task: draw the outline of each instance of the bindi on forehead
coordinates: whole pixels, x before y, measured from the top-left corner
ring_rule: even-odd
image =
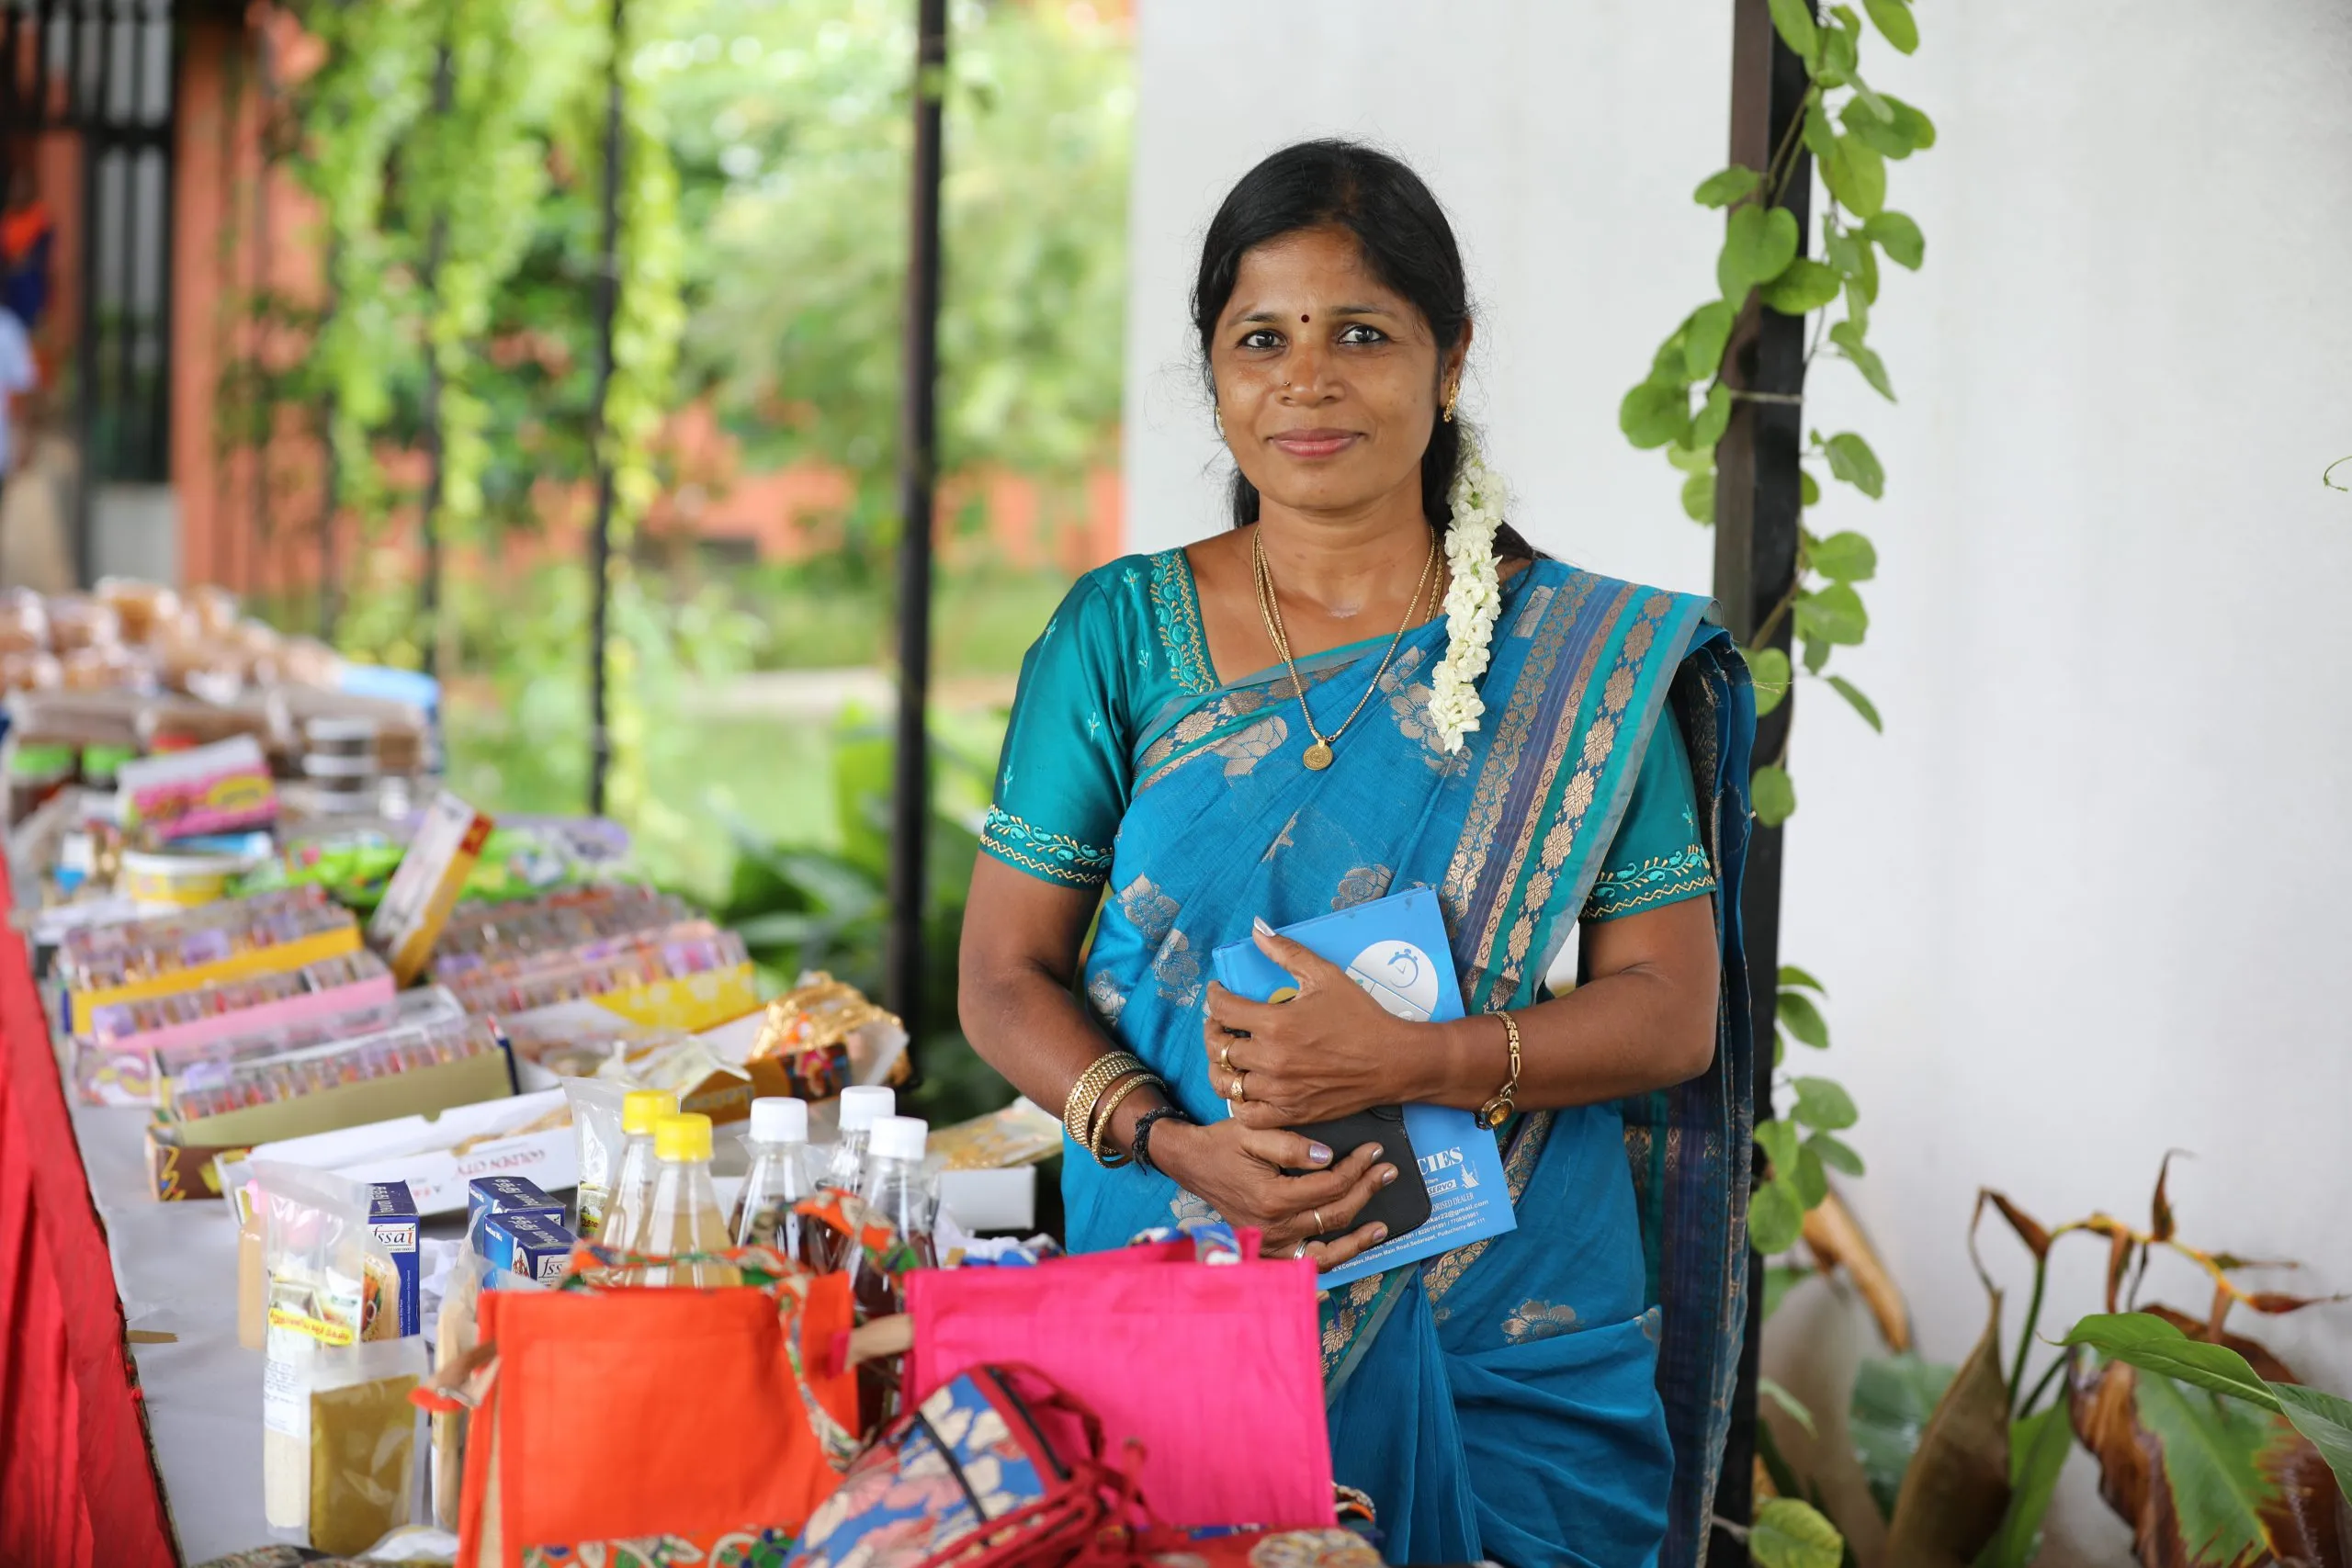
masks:
[[[1300,318],[1302,324],[1309,323],[1310,316],[1303,312]]]

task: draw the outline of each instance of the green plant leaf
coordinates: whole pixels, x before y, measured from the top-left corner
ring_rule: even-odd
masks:
[[[2274,1412],[2280,1408],[2276,1395],[2240,1354],[2225,1346],[2191,1339],[2174,1325],[2147,1313],[2090,1314],[2077,1322],[2061,1343],[2065,1347],[2086,1346],[2140,1369],[2188,1382],[2210,1391],[2235,1397]]]
[[[1883,94],[1882,98],[1894,113],[1894,122],[1915,151],[1925,151],[1932,148],[1937,142],[1937,131],[1931,118],[1912,105],[1892,94]]]
[[[1800,595],[1793,607],[1799,636],[1834,646],[1857,646],[1865,639],[1868,628],[1868,615],[1858,593],[1847,583],[1835,583],[1815,592]]]
[[[1727,428],[1734,404],[1731,389],[1727,384],[1718,381],[1710,387],[1690,431],[1689,444],[1712,455]]]
[[[1713,380],[1721,367],[1726,344],[1737,316],[1733,305],[1720,299],[1698,308],[1683,324],[1683,352],[1689,378],[1693,382]]]
[[[1873,703],[1861,692],[1843,676],[1828,676],[1828,682],[1874,731],[1883,734],[1883,728],[1882,718]]]
[[[1909,1352],[1894,1356],[1864,1358],[1858,1365],[1849,1412],[1849,1429],[1857,1460],[1872,1494],[1883,1513],[1893,1515],[1904,1479],[1928,1422],[1955,1373],[1955,1367],[1924,1360]]]
[[[1883,498],[1884,487],[1884,472],[1874,453],[1863,438],[1849,431],[1830,437],[1824,446],[1834,476],[1853,485],[1873,500]]]
[[[1753,204],[1736,209],[1727,220],[1724,242],[1718,259],[1718,280],[1723,299],[1732,301],[1743,300],[1748,289],[1778,276],[1795,255],[1800,236],[1794,216],[1784,208],[1766,208]]]
[[[2333,1472],[2343,1497],[2352,1500],[2352,1401],[2322,1391],[2295,1384],[2273,1382],[2268,1384],[2285,1417],[2319,1452]]]
[[[1805,61],[1810,70],[1818,57],[1821,45],[1818,28],[1807,0],[1769,0],[1770,11],[1777,32],[1791,50]]]
[[[1792,1288],[1813,1274],[1814,1269],[1795,1264],[1768,1264],[1764,1270],[1763,1314],[1766,1320],[1770,1319]]]
[[[2010,1500],[1995,1535],[1974,1560],[1973,1568],[2029,1568],[2039,1548],[2042,1524],[2065,1461],[2072,1450],[2074,1436],[2063,1399],[2010,1426]]]
[[[1864,7],[1874,26],[1894,49],[1905,55],[1913,53],[1918,46],[1917,26],[1906,0],[1863,0]]]
[[[1704,525],[1711,525],[1714,522],[1715,478],[1713,472],[1690,474],[1685,480],[1681,492],[1681,504],[1686,513],[1692,521]]]
[[[1831,1522],[1810,1505],[1793,1498],[1777,1497],[1767,1501],[1758,1509],[1748,1540],[1748,1554],[1758,1568],[1838,1568],[1845,1552],[1845,1540]]]
[[[1720,171],[1702,182],[1693,193],[1693,199],[1702,206],[1713,209],[1725,207],[1746,197],[1755,190],[1762,177],[1758,170],[1742,165],[1734,164]]]
[[[1900,211],[1883,210],[1867,220],[1862,227],[1863,233],[1886,252],[1889,258],[1909,270],[1917,270],[1924,261],[1924,236],[1914,220]]]
[[[1806,1138],[1806,1145],[1825,1166],[1847,1175],[1859,1178],[1866,1174],[1865,1164],[1857,1151],[1831,1134],[1818,1132]]]
[[[1792,1177],[1800,1198],[1808,1211],[1820,1205],[1829,1194],[1826,1178],[1819,1154],[1809,1146],[1800,1147]]]
[[[1686,350],[1687,330],[1679,327],[1655,352],[1652,365],[1647,379],[1659,384],[1687,387],[1692,378],[1688,372]]]
[[[2265,1473],[2261,1459],[2278,1430],[2269,1415],[2203,1392],[2194,1392],[2167,1377],[2142,1368],[2135,1380],[2137,1418],[2159,1446],[2180,1537],[2194,1562],[2233,1563],[2249,1560],[2264,1548],[2262,1510],[2276,1498],[2276,1485]]]
[[[1792,1248],[1802,1235],[1804,1209],[1791,1183],[1774,1179],[1755,1189],[1749,1206],[1748,1224],[1751,1244],[1757,1252],[1769,1258]]]
[[[1792,815],[1796,807],[1796,798],[1792,779],[1783,768],[1768,765],[1755,769],[1750,784],[1752,807],[1758,819],[1767,826],[1778,826]]]
[[[1804,147],[1818,160],[1831,155],[1835,148],[1835,132],[1825,102],[1816,95],[1809,101],[1802,125],[1801,134]]]
[[[1665,455],[1671,465],[1686,475],[1703,472],[1712,473],[1714,468],[1714,458],[1712,449],[1677,444],[1668,446],[1665,450]]]
[[[1866,220],[1883,210],[1885,194],[1884,159],[1876,149],[1849,134],[1838,136],[1832,152],[1821,161],[1823,176],[1832,194],[1847,209]]]
[[[1758,1377],[1758,1391],[1760,1397],[1768,1399],[1784,1412],[1810,1436],[1818,1437],[1817,1429],[1812,1414],[1806,1406],[1775,1380],[1769,1377]]]
[[[1826,664],[1833,650],[1832,645],[1817,637],[1803,636],[1802,661],[1806,672],[1818,675]]]
[[[1802,1143],[1802,1134],[1792,1122],[1781,1118],[1762,1118],[1754,1124],[1753,1140],[1758,1146],[1765,1151],[1776,1172],[1785,1174],[1797,1164]]]
[[[1863,342],[1861,326],[1851,318],[1836,323],[1830,328],[1829,337],[1844,357],[1856,366],[1869,384],[1890,402],[1896,400],[1887,372],[1879,355]]]
[[[1807,258],[1794,258],[1782,272],[1763,286],[1760,296],[1765,305],[1784,315],[1802,316],[1837,299],[1842,286],[1841,276],[1830,266]]]
[[[1782,989],[1805,988],[1826,996],[1826,987],[1808,972],[1794,964],[1783,963],[1778,970],[1778,986]]]
[[[1848,133],[1887,159],[1901,160],[1908,157],[1914,150],[1892,105],[1885,98],[1858,85],[1856,97],[1849,101],[1838,117]]]
[[[1843,86],[1854,79],[1858,62],[1858,48],[1853,32],[1844,28],[1824,29],[1821,35],[1821,57],[1813,74],[1823,86]]]
[[[1785,699],[1793,676],[1787,652],[1776,648],[1765,648],[1747,656],[1758,716],[1769,714]]]
[[[1852,287],[1860,290],[1867,302],[1874,303],[1879,293],[1880,276],[1877,260],[1877,247],[1865,237],[1860,246],[1860,268],[1851,281]]]
[[[1819,503],[1821,493],[1818,483],[1811,473],[1800,468],[1800,492],[1801,505],[1809,507]]]
[[[1776,1017],[1781,1025],[1801,1043],[1817,1049],[1826,1048],[1829,1043],[1829,1029],[1814,1002],[1799,989],[1781,989],[1776,998]]]
[[[1646,380],[1630,390],[1620,404],[1620,428],[1635,448],[1649,449],[1679,441],[1690,428],[1688,391],[1681,386]]]
[[[1864,582],[1874,577],[1876,565],[1875,549],[1867,536],[1849,529],[1808,543],[1807,560],[1813,570],[1836,582]]]
[[[1853,233],[1835,225],[1825,215],[1824,259],[1842,276],[1851,276],[1858,273],[1861,265],[1860,255],[1862,242]]]
[[[1791,1080],[1798,1098],[1792,1114],[1794,1120],[1812,1129],[1835,1132],[1853,1126],[1859,1116],[1849,1093],[1834,1080],[1813,1076]]]

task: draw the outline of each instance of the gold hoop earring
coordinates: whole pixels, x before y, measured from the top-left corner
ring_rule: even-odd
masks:
[[[1458,380],[1449,392],[1443,406],[1442,414],[1443,421],[1450,423],[1455,422],[1455,412],[1459,395],[1460,386]]]
[[[1213,423],[1217,434],[1221,440],[1225,435],[1225,428],[1222,422],[1221,409],[1213,407]]]

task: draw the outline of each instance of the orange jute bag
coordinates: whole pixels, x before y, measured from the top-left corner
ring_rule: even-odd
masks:
[[[458,1568],[562,1568],[593,1562],[609,1568],[653,1568],[681,1562],[742,1568],[780,1564],[812,1510],[834,1491],[855,1449],[856,1374],[830,1369],[835,1343],[854,1324],[846,1275],[816,1275],[765,1247],[715,1254],[744,1271],[743,1288],[606,1288],[593,1282],[599,1271],[644,1259],[582,1246],[560,1289],[486,1292],[479,1301],[480,1347],[465,1367],[444,1369],[420,1404],[472,1410],[460,1501]]]

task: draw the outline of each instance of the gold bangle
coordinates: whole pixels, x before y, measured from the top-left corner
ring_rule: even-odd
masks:
[[[1521,1043],[1520,1028],[1510,1012],[1496,1013],[1507,1029],[1509,1054],[1508,1077],[1498,1092],[1480,1107],[1476,1118],[1481,1126],[1490,1130],[1498,1129],[1515,1111],[1514,1099],[1521,1070]]]
[[[1154,1075],[1145,1072],[1132,1075],[1122,1080],[1103,1097],[1095,1122],[1090,1128],[1089,1149],[1102,1168],[1115,1168],[1130,1162],[1132,1156],[1114,1150],[1106,1155],[1104,1145],[1109,1136],[1114,1115],[1118,1106],[1136,1090],[1149,1085],[1165,1086]]]
[[[1094,1059],[1071,1087],[1066,1100],[1063,1122],[1072,1139],[1091,1150],[1090,1133],[1095,1108],[1104,1091],[1120,1078],[1132,1073],[1147,1071],[1146,1064],[1130,1051],[1111,1051]]]

